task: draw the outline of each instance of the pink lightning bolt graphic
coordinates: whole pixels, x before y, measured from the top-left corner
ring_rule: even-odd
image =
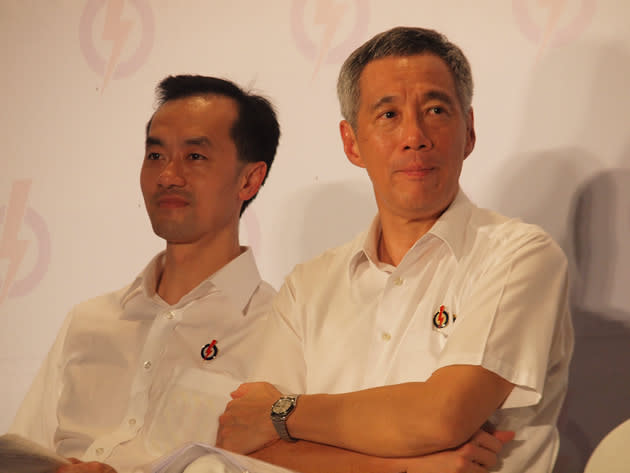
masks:
[[[566,8],[567,0],[538,0],[538,6],[548,9],[548,17],[541,38],[537,55],[537,59],[540,57],[544,50],[550,42],[554,33],[557,29],[561,18]]]
[[[19,240],[18,236],[25,214],[27,200],[31,185],[31,180],[20,180],[14,182],[11,192],[4,227],[0,241],[0,259],[7,259],[9,263],[6,276],[4,283],[0,289],[0,305],[4,301],[12,284],[16,277],[22,261],[25,255],[29,242],[24,240]]]
[[[122,20],[122,13],[124,5],[124,0],[108,0],[105,22],[103,30],[102,40],[113,41],[112,49],[110,57],[106,67],[102,92],[109,82],[117,64],[132,27],[133,20]]]
[[[314,21],[316,25],[321,25],[326,26],[323,33],[315,68],[312,78],[316,76],[320,67],[331,47],[333,37],[348,7],[347,2],[338,2],[335,0],[318,0],[317,3]]]

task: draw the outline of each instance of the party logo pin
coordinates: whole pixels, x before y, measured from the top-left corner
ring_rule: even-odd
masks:
[[[450,323],[451,317],[445,306],[441,305],[438,312],[435,313],[433,317],[433,324],[437,329],[441,329],[445,327]],[[455,322],[456,318],[456,314],[452,314],[452,321]]]
[[[212,342],[207,344],[202,347],[201,352],[201,356],[204,360],[208,361],[214,359],[217,355],[218,353],[217,340],[212,340]]]

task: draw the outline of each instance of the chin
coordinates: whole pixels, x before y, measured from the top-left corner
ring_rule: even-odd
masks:
[[[161,224],[154,224],[153,227],[154,233],[159,237],[167,241],[167,243],[178,244],[185,244],[195,240],[189,229],[184,228],[180,225],[166,224]]]

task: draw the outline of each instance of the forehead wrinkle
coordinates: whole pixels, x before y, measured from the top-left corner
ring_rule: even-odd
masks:
[[[185,139],[184,142],[186,145],[207,146],[212,146],[212,144],[208,137],[204,136],[201,136],[197,137],[193,137]]]

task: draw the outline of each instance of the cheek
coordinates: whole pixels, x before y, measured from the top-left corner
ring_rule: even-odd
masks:
[[[144,192],[145,189],[147,184],[147,172],[145,168],[146,167],[142,167],[140,173],[139,179],[140,181],[140,185],[143,192]]]
[[[368,140],[360,142],[359,149],[362,161],[371,177],[387,173],[388,161],[393,155],[395,150],[395,140],[390,136],[384,136],[381,134],[375,134]]]
[[[143,166],[140,171],[140,188],[145,200],[147,202],[157,189],[160,172],[157,166]]]
[[[140,186],[143,193],[144,195],[151,187],[150,183],[152,182],[151,174],[152,174],[146,167],[142,167],[140,174]]]
[[[388,129],[385,127],[373,127],[364,134],[369,138],[364,140],[359,141],[361,148],[368,151],[376,149],[385,150],[395,147],[397,142],[400,140],[400,131],[394,128]]]

